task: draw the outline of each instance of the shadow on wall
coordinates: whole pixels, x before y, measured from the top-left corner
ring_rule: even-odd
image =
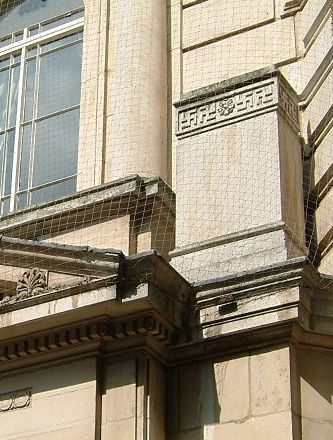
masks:
[[[195,362],[173,368],[168,371],[167,378],[167,439],[177,438],[179,434],[188,435],[190,439],[200,440],[204,440],[204,427],[213,424],[220,422],[221,408],[219,404],[217,392],[217,387],[213,362]]]

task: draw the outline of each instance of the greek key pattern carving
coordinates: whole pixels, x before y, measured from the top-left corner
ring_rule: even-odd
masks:
[[[280,106],[282,109],[287,115],[296,125],[297,126],[299,125],[298,112],[298,107],[296,103],[292,98],[290,94],[287,92],[285,88],[281,87],[280,88],[280,97],[279,102]]]
[[[23,389],[25,390],[20,390],[3,394],[0,395],[0,414],[5,412],[28,407],[31,405],[31,389]]]
[[[279,104],[292,120],[292,121],[298,125],[298,113],[297,104],[278,82],[276,78],[268,80],[211,98],[205,100],[194,104],[187,105],[178,111],[178,119],[177,136],[189,135],[210,128],[222,126],[233,122],[239,118],[243,119],[259,111],[275,107]]]

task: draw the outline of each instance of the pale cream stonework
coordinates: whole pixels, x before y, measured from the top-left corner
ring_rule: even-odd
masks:
[[[333,335],[332,158],[332,3],[328,0],[260,0],[239,2],[235,0],[86,0],[82,76],[77,195],[4,217],[0,222],[0,377],[0,440],[249,440],[328,440],[333,436],[332,397]],[[20,291],[17,280],[36,268],[47,281]]]

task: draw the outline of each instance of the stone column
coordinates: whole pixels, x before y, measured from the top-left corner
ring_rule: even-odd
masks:
[[[107,37],[109,16],[108,5],[108,0],[85,0],[85,17],[84,34],[81,85],[80,119],[79,145],[78,156],[78,169],[77,190],[83,190],[98,185],[102,183],[103,169],[103,148],[105,140],[104,129],[105,100],[107,49]]]
[[[78,169],[78,191],[133,174],[153,175],[167,180],[167,9],[166,0],[115,0],[111,2],[106,0],[86,0],[83,58]]]
[[[209,279],[279,262],[306,253],[304,242],[304,222],[302,176],[302,162],[299,132],[297,97],[285,79],[280,74],[267,71],[244,75],[208,88],[204,88],[185,96],[178,105],[178,110],[176,250],[172,254],[174,267],[190,280]]]
[[[167,179],[167,145],[166,141],[167,131],[167,6],[165,0],[115,0],[110,3],[110,22],[107,73],[107,92],[104,163],[105,169],[104,178],[105,182],[132,174],[140,174],[157,175],[163,179]]]

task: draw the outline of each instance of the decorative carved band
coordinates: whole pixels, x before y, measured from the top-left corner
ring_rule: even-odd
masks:
[[[180,137],[187,136],[211,129],[230,124],[237,121],[253,116],[254,113],[279,107],[288,117],[289,121],[298,128],[298,109],[297,102],[281,83],[277,77],[275,77],[218,95],[180,108],[178,112],[178,120],[177,135]]]
[[[141,335],[152,336],[162,343],[170,344],[172,336],[173,330],[170,326],[161,321],[158,317],[150,313],[139,316],[115,321],[108,320],[108,319],[59,330],[49,333],[34,336],[25,339],[13,341],[7,344],[0,344],[0,363],[16,360],[20,358],[61,349],[62,348],[67,348],[94,341],[101,341],[105,339],[109,341],[123,340],[127,338]]]
[[[23,389],[25,390],[20,390],[3,394],[0,395],[0,413],[23,408],[29,407],[31,403],[31,389]]]

